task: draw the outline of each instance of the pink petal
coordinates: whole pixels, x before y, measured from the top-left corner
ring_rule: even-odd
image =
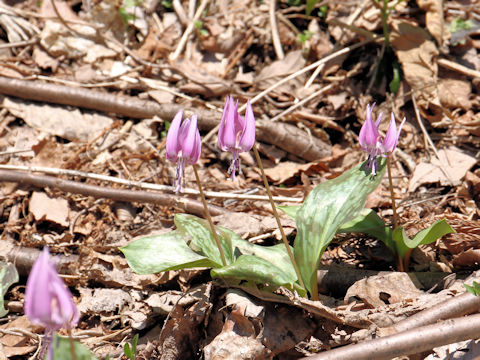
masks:
[[[175,116],[171,124],[167,134],[166,145],[166,153],[167,159],[172,162],[176,163],[178,159],[179,152],[181,148],[179,141],[179,134],[180,126],[182,122],[183,112],[180,110]]]
[[[373,104],[371,108],[368,104],[367,106],[366,119],[360,131],[359,136],[359,142],[361,146],[363,151],[369,151],[376,148],[377,142],[378,137],[379,139],[379,134],[377,125],[373,123],[371,113],[373,108],[375,104]],[[381,118],[379,117],[378,123]]]
[[[77,323],[79,319],[79,314],[77,309],[73,301],[72,295],[61,278],[55,273],[54,279],[51,284],[51,290],[54,295],[55,300],[52,308],[52,325],[58,329],[63,328],[73,328]]]
[[[236,142],[235,123],[236,111],[235,105],[232,97],[229,97],[226,105],[224,109],[224,116],[222,116],[223,127],[222,132],[218,134],[219,138],[219,143],[221,151],[230,151],[235,148]]]
[[[48,247],[45,247],[40,255],[35,262],[29,275],[27,282],[25,293],[25,302],[24,309],[27,316],[32,322],[41,324],[45,326],[47,325],[51,317],[51,310],[52,296],[47,288],[50,281],[49,262],[49,252]]]
[[[225,145],[223,141],[225,130],[225,125],[228,112],[229,100],[230,96],[227,96],[224,106],[222,116],[219,127],[218,136],[218,147],[223,151],[225,151]]]
[[[396,126],[395,117],[393,113],[391,113],[391,120],[387,132],[383,141],[381,145],[382,152],[385,154],[391,154],[395,149],[396,148],[401,129],[402,128],[405,121],[405,118],[402,122],[400,126],[400,129],[397,134],[397,131]]]
[[[200,148],[201,146],[199,133],[197,125],[197,117],[194,113],[191,118],[185,121],[185,129],[183,130],[181,142],[182,152],[182,156],[188,164],[193,164],[197,162],[199,158],[200,154]]]
[[[248,152],[253,147],[255,140],[256,131],[254,114],[249,99],[247,103],[245,115],[245,122],[244,127],[239,140],[239,147],[242,152]]]

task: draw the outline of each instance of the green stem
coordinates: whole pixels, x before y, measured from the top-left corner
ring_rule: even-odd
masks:
[[[257,163],[261,173],[265,188],[267,192],[272,209],[273,214],[277,222],[278,227],[281,234],[282,240],[286,248],[289,257],[291,261],[297,276],[299,283],[301,287],[305,288],[300,272],[297,265],[293,254],[291,250],[285,234],[273,199],[268,181],[266,177],[261,159],[257,149],[257,143],[255,142],[253,149]],[[313,293],[312,296],[316,296]]]
[[[70,346],[70,349],[72,357],[72,360],[77,360],[76,354],[75,352],[74,341],[72,335],[71,329],[67,329]]]
[[[399,226],[398,216],[396,206],[395,197],[391,172],[391,161],[389,157],[387,157],[387,168],[389,183],[390,192],[393,214],[393,220],[394,224],[393,231]],[[397,267],[398,271],[403,272],[408,271],[409,261],[411,251],[408,251],[403,259],[398,255],[397,263]]]
[[[393,230],[395,230],[398,226],[398,217],[396,207],[392,178],[391,171],[391,162],[389,157],[387,157],[387,168],[388,174],[389,184],[391,199],[393,214],[394,227]]]
[[[207,219],[209,223],[214,239],[219,250],[223,266],[226,266],[227,264],[224,252],[215,230],[215,228],[209,212],[207,204],[201,184],[197,168],[197,165],[194,164],[193,167],[197,184],[198,186],[201,197],[202,203],[204,207],[205,212],[205,216]]]
[[[389,46],[389,33],[387,20],[389,15],[388,10],[388,0],[383,0],[383,6],[381,10],[382,21],[382,25],[384,36],[384,40],[386,49],[388,50]]]

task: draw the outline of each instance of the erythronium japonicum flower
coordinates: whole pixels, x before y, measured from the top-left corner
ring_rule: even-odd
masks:
[[[29,275],[26,286],[24,311],[28,318],[34,323],[39,324],[45,327],[46,341],[46,346],[50,342],[53,332],[62,328],[71,329],[76,326],[79,319],[79,313],[73,301],[72,295],[62,279],[58,275],[55,265],[49,258],[49,251],[46,246],[35,262]],[[50,348],[49,355],[50,360],[52,352]]]
[[[251,150],[255,141],[255,120],[252,108],[250,103],[248,100],[247,103],[245,117],[242,117],[238,112],[238,100],[235,104],[233,97],[227,96],[220,124],[218,135],[218,145],[221,150],[231,152],[233,157],[228,172],[231,176],[231,180],[235,179],[236,171],[240,171],[240,166],[239,153],[243,152],[247,152]]]
[[[184,172],[185,165],[193,165],[198,161],[201,153],[201,143],[199,131],[197,127],[197,116],[195,115],[182,121],[183,112],[179,111],[174,118],[167,133],[166,148],[166,155],[168,160],[177,164],[176,173],[174,184],[176,192],[181,192],[185,181]]]
[[[377,168],[376,157],[379,156],[387,157],[395,150],[402,127],[406,120],[406,118],[404,118],[397,133],[395,117],[393,113],[391,115],[391,120],[386,135],[382,138],[379,132],[379,126],[382,118],[382,114],[380,114],[374,123],[372,119],[372,113],[375,103],[371,106],[367,104],[366,120],[360,131],[359,140],[362,150],[368,153],[367,165],[367,169],[371,169],[372,174],[375,175]]]

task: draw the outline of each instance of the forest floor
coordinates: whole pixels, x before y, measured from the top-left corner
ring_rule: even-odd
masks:
[[[464,282],[479,281],[480,241],[480,5],[475,1],[426,0],[390,2],[383,35],[382,10],[385,2],[370,0],[341,1],[155,0],[133,1],[98,0],[36,1],[9,0],[0,3],[0,249],[3,302],[9,313],[0,318],[0,359],[27,359],[36,357],[43,329],[29,322],[22,310],[27,276],[42,248],[48,245],[82,315],[72,334],[99,358],[125,359],[124,344],[139,334],[137,359],[291,359],[321,353],[336,347],[385,335],[382,330],[465,292]],[[210,275],[209,269],[198,268],[143,275],[133,273],[120,249],[139,237],[172,231],[176,212],[204,216],[192,168],[187,166],[185,193],[174,194],[175,166],[164,157],[167,127],[180,109],[188,116],[196,113],[203,143],[199,172],[215,224],[228,228],[252,243],[269,246],[282,241],[252,152],[240,154],[242,172],[232,182],[227,172],[232,155],[219,151],[216,134],[226,96],[232,95],[242,106],[250,99],[256,119],[258,147],[277,205],[300,205],[313,188],[367,159],[357,140],[369,104],[376,103],[374,114],[384,113],[380,131],[386,132],[392,111],[398,123],[406,117],[396,151],[391,155],[393,184],[399,221],[410,236],[444,218],[456,232],[413,250],[407,272],[398,271],[396,259],[382,242],[365,234],[337,234],[325,251],[318,271],[320,301],[306,300],[282,288],[270,293],[229,287]],[[479,350],[475,339],[420,352],[409,359],[474,358]],[[387,175],[365,203],[390,225],[394,221]],[[296,235],[295,222],[283,213],[281,223],[292,246]],[[473,309],[435,318],[417,326],[478,311],[479,304]],[[365,359],[383,358],[367,352]]]

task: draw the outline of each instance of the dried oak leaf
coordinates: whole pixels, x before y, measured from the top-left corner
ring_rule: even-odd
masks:
[[[423,294],[414,284],[407,273],[396,272],[383,275],[377,275],[358,281],[349,288],[345,296],[345,303],[352,297],[357,297],[372,307],[380,307],[386,304],[393,304],[408,299],[414,299]]]
[[[426,12],[425,19],[427,29],[434,38],[439,46],[442,46],[446,34],[444,21],[443,14],[443,0],[417,0],[417,3],[420,8]]]
[[[439,53],[435,44],[428,33],[417,25],[403,21],[392,21],[391,43],[402,66],[404,74],[405,80],[412,88],[415,96],[419,105],[422,110],[430,110],[434,115],[424,112],[423,114],[430,122],[437,122],[441,120],[442,114],[437,85],[438,70],[437,57]]]
[[[36,221],[48,221],[53,222],[65,227],[69,226],[69,215],[70,209],[67,199],[57,198],[52,199],[42,192],[34,192],[31,197],[29,204],[29,210],[33,215]]]
[[[440,160],[436,158],[432,158],[430,162],[424,161],[420,162],[416,167],[410,180],[408,191],[413,193],[421,184],[434,183],[439,182],[443,185],[454,185],[458,185],[461,179],[465,177],[466,173],[477,161],[477,159],[463,152],[456,148],[452,147],[451,148],[438,150]]]

